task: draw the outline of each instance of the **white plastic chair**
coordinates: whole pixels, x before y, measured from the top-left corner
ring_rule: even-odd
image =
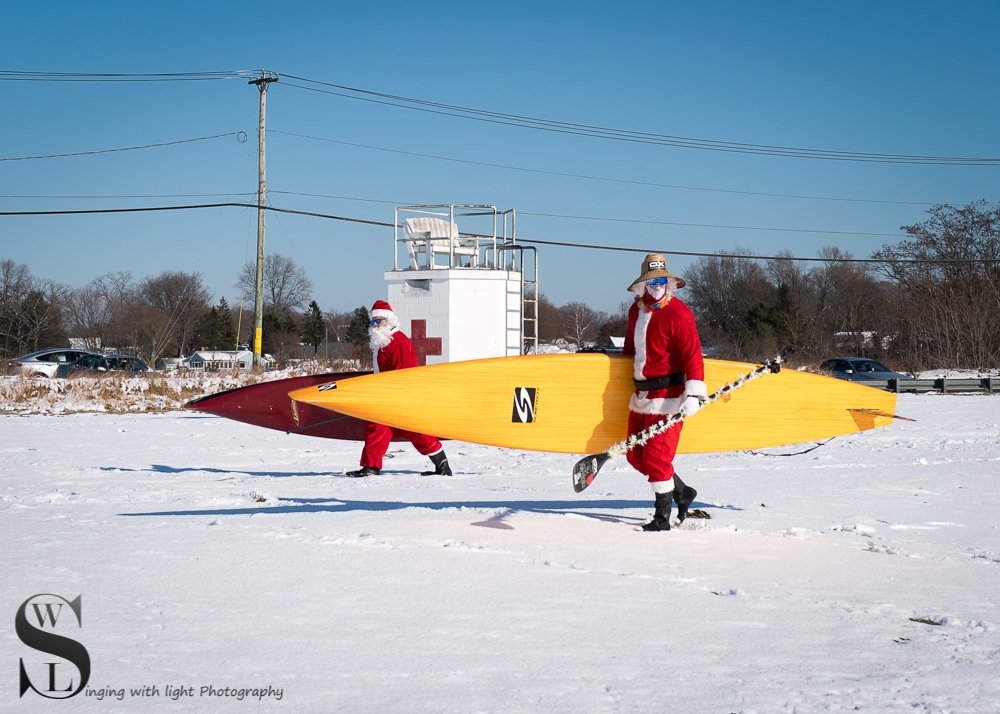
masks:
[[[447,256],[453,253],[459,259],[455,262],[460,264],[461,256],[468,256],[470,266],[475,266],[478,261],[478,250],[476,244],[462,244],[456,223],[433,217],[417,217],[404,220],[404,233],[410,260],[410,269],[419,269],[418,254],[423,253],[426,257],[426,267],[433,268],[450,266],[438,266],[435,262],[435,256],[443,254]]]

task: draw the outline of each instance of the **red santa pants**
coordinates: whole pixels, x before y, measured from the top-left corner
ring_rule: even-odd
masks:
[[[365,424],[365,442],[360,461],[361,466],[381,469],[383,458],[393,437],[394,433],[409,440],[421,455],[431,455],[443,449],[441,443],[436,437],[419,433],[398,429],[394,429],[385,425],[369,422]]]
[[[637,446],[627,452],[627,461],[639,472],[647,476],[649,483],[667,481],[674,476],[674,468],[672,462],[676,453],[683,421],[648,441],[644,446]],[[665,419],[666,415],[650,414],[642,414],[629,411],[628,431],[630,435],[639,433],[644,429]]]

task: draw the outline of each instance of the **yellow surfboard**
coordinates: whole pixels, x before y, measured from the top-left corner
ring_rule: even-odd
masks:
[[[363,376],[289,392],[291,399],[378,423],[446,438],[526,450],[568,453],[600,452],[626,437],[629,398],[632,392],[632,358],[589,353],[540,355],[475,360],[426,366]],[[680,453],[718,452],[786,445],[866,430],[891,424],[895,406],[895,394],[833,378],[784,368],[779,372],[758,377],[686,420],[679,448]],[[753,364],[706,359],[706,382],[709,394],[755,369]]]

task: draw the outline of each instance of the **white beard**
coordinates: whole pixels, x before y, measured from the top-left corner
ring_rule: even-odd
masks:
[[[387,324],[377,327],[373,326],[369,328],[369,340],[371,349],[374,355],[382,348],[388,345],[392,339],[393,328]]]

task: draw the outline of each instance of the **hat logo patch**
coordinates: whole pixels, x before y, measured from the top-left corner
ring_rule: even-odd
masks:
[[[665,261],[652,261],[648,263],[648,269],[651,270],[657,270],[655,269],[666,270],[666,265]]]

